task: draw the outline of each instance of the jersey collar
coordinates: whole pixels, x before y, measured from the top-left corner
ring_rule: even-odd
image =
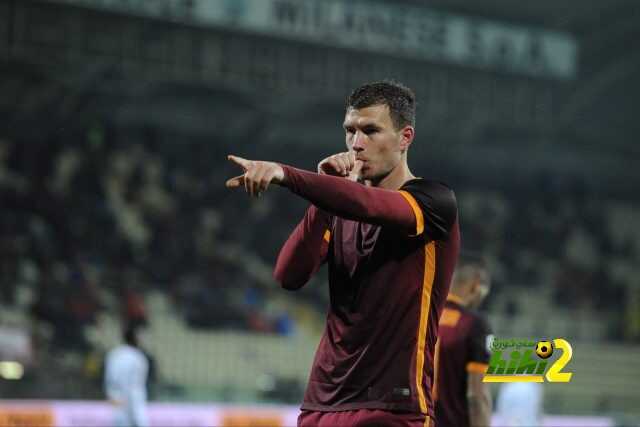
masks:
[[[452,302],[459,305],[464,306],[464,304],[462,298],[457,295],[453,293],[449,293],[447,297],[447,301]]]

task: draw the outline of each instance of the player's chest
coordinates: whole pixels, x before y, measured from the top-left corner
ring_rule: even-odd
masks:
[[[341,220],[333,223],[330,251],[331,263],[335,269],[353,279],[358,274],[369,273],[397,265],[418,254],[423,246],[417,239],[411,239],[402,235],[396,230],[376,225],[345,220]]]
[[[341,221],[334,224],[332,236],[331,254],[334,267],[337,267],[344,270],[352,277],[358,269],[363,267],[372,261],[377,251],[381,250],[385,243],[385,238],[382,227],[374,225],[352,221]]]

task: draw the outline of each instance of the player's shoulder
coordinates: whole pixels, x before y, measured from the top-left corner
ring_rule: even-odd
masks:
[[[122,359],[123,355],[126,355],[127,349],[123,346],[117,346],[108,351],[106,355],[106,359],[109,360],[113,361]]]
[[[468,316],[474,320],[475,321],[482,322],[486,322],[487,320],[486,316],[481,312],[477,310],[469,308],[464,308]]]
[[[415,178],[405,182],[400,190],[408,190],[413,189],[423,191],[432,191],[450,193],[454,195],[453,189],[447,184],[441,181],[432,179],[422,178]]]
[[[485,314],[475,310],[467,309],[466,312],[466,316],[468,316],[473,327],[473,329],[481,331],[487,331],[491,329],[489,321]]]
[[[448,222],[452,223],[457,214],[457,202],[456,197],[452,189],[446,184],[438,180],[420,178],[416,178],[406,182],[400,189],[400,191],[405,191],[411,194],[423,208],[433,209],[443,218],[448,218]]]
[[[477,313],[473,310],[469,308],[462,304],[452,301],[448,300],[447,303],[446,308],[457,311],[460,313],[459,315],[466,323],[471,324],[475,322],[476,320]]]
[[[126,358],[137,358],[144,357],[144,353],[139,348],[128,345],[122,345],[112,350],[115,354],[121,357]]]

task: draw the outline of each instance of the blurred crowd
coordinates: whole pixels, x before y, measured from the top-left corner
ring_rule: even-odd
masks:
[[[226,231],[222,227],[223,214],[230,215],[240,223],[250,214],[245,207],[225,205],[224,173],[211,165],[217,148],[211,143],[194,143],[188,146],[159,146],[151,131],[132,132],[124,139],[99,124],[71,138],[54,138],[41,144],[25,144],[4,140],[0,144],[0,202],[3,208],[0,214],[0,295],[2,304],[15,304],[17,286],[29,286],[35,295],[30,310],[35,320],[49,324],[53,330],[52,347],[87,349],[85,326],[93,323],[101,309],[117,310],[126,324],[144,325],[147,321],[144,294],[152,289],[166,291],[187,324],[195,328],[229,328],[287,335],[293,332],[293,324],[286,311],[269,306],[265,280],[248,275],[241,259],[229,260],[220,241],[253,232],[247,225]]]
[[[144,295],[151,290],[165,291],[188,326],[196,328],[244,330],[285,335],[294,334],[297,326],[290,308],[303,301],[322,314],[328,301],[326,287],[316,284],[299,296],[280,291],[270,280],[270,270],[281,245],[303,213],[305,204],[282,190],[271,191],[257,203],[224,188],[224,181],[238,172],[224,162],[223,142],[190,138],[174,139],[158,134],[152,129],[116,130],[100,122],[86,129],[63,133],[42,143],[0,142],[0,296],[2,304],[14,305],[17,286],[31,286],[34,297],[29,309],[34,320],[52,326],[52,348],[87,350],[85,327],[93,323],[101,310],[116,310],[124,322],[143,326],[149,321]],[[550,290],[556,305],[606,314],[611,330],[607,340],[640,341],[638,298],[637,264],[640,260],[639,209],[632,202],[595,197],[581,182],[568,183],[544,178],[532,183],[530,191],[499,190],[457,186],[464,249],[481,252],[491,260],[495,293],[508,296],[513,286]],[[520,302],[515,294],[504,308],[508,315],[517,316]]]
[[[551,173],[532,183],[530,191],[463,191],[458,194],[465,247],[486,254],[490,261],[496,291],[488,301],[496,300],[496,294],[506,294],[507,303],[502,307],[508,317],[517,317],[521,306],[532,302],[522,300],[512,289],[527,288],[549,296],[555,309],[561,308],[570,313],[582,312],[606,324],[605,335],[595,339],[611,341],[640,341],[640,329],[638,297],[640,287],[638,266],[640,259],[640,209],[635,202],[603,197],[588,189],[583,182],[554,178]]]

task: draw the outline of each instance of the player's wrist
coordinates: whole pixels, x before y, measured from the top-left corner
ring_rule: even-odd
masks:
[[[289,167],[283,164],[277,163],[275,164],[279,167],[278,168],[275,173],[274,178],[275,183],[282,186],[286,186],[289,180],[288,177],[288,171]]]

